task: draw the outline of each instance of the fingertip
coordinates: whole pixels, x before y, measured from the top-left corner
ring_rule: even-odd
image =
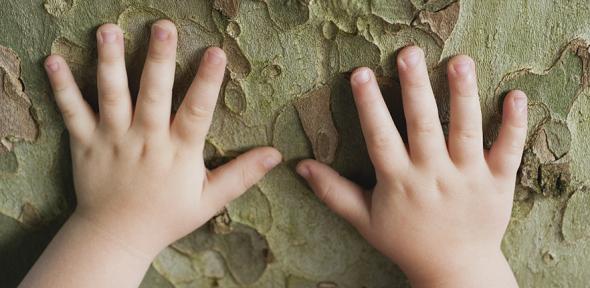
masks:
[[[177,36],[177,29],[175,24],[171,21],[166,19],[162,19],[155,22],[152,26],[152,35],[154,35],[156,39],[160,41],[164,41],[168,40]]]
[[[448,74],[455,77],[467,77],[473,75],[473,71],[475,70],[475,63],[472,58],[466,55],[457,55],[450,60],[448,64]]]
[[[225,66],[227,59],[226,53],[220,48],[218,47],[211,47],[206,50],[204,60],[207,63],[214,65],[221,65]]]
[[[413,45],[404,48],[400,51],[397,58],[398,66],[401,69],[406,69],[411,68],[415,66],[424,58],[424,52],[420,47]]]
[[[313,160],[311,160],[307,159],[302,161],[297,164],[296,171],[300,176],[307,180],[308,179],[311,177],[311,168]]]
[[[177,32],[177,28],[175,23],[168,19],[162,19],[157,21],[151,26],[157,26],[168,30],[168,31],[176,33]]]
[[[504,111],[509,111],[508,113],[504,113],[504,117],[508,117],[508,121],[511,121],[512,124],[517,126],[522,127],[526,126],[527,118],[528,102],[527,95],[523,91],[519,90],[511,90],[508,94],[504,102]]]
[[[513,103],[514,108],[517,112],[522,113],[526,111],[527,105],[527,96],[523,91],[519,90],[514,90],[510,92]]]
[[[45,60],[44,65],[46,70],[50,75],[59,71],[65,62],[61,56],[57,55],[49,55]]]
[[[371,80],[373,73],[371,69],[366,67],[360,67],[355,70],[352,75],[351,80],[352,84],[355,85],[362,85],[367,83]]]
[[[270,147],[263,147],[265,148],[260,148],[266,151],[263,151],[264,155],[263,165],[267,170],[271,170],[282,162],[282,155],[277,149]]]
[[[120,37],[123,33],[122,29],[117,25],[112,23],[108,23],[101,25],[97,30],[97,34],[96,36],[99,43],[104,44],[108,44],[115,43],[119,38],[123,39]]]

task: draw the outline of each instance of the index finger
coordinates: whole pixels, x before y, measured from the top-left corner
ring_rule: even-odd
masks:
[[[409,158],[402,139],[395,125],[381,93],[373,72],[367,68],[359,68],[353,73],[351,81],[354,97],[358,112],[364,136],[367,143],[369,154],[377,172],[395,173],[404,167],[409,163]]]

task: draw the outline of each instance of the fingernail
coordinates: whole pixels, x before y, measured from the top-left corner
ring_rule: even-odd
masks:
[[[403,63],[406,67],[407,68],[416,66],[419,62],[422,56],[421,54],[421,50],[419,48],[416,47],[412,48],[408,48],[411,50],[407,52],[400,58]]]
[[[517,92],[517,93],[514,97],[513,102],[514,100],[514,107],[517,112],[522,113],[523,113],[527,106],[527,100],[526,96],[522,93],[521,92]]]
[[[154,34],[155,38],[161,41],[164,41],[168,39],[169,35],[170,34],[168,30],[156,24],[157,25],[153,25],[154,27]]]
[[[50,72],[56,72],[58,71],[60,67],[59,62],[55,61],[46,64],[46,69]]]
[[[457,76],[464,77],[470,76],[472,73],[472,62],[466,59],[463,59],[459,61],[452,66],[457,74]]]
[[[366,68],[360,68],[355,72],[353,76],[353,80],[355,84],[362,84],[367,83],[370,79],[371,78],[369,70]]]
[[[264,159],[263,164],[265,168],[270,170],[271,169],[278,165],[280,163],[281,159],[272,156],[268,156]]]
[[[116,33],[113,31],[102,31],[101,34],[101,36],[103,44],[110,44],[115,42],[116,38]]]
[[[311,173],[308,167],[304,165],[299,165],[296,170],[299,175],[306,179],[308,179]]]
[[[207,50],[206,55],[206,61],[207,61],[212,64],[217,65],[221,64],[223,61],[223,56],[218,51],[209,49],[211,50]]]

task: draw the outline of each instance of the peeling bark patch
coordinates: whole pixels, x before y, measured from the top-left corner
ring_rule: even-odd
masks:
[[[571,243],[581,239],[590,237],[590,208],[590,191],[586,186],[573,194],[567,203],[563,218],[562,227],[562,233],[566,241]]]
[[[268,199],[257,186],[253,186],[249,191],[239,198],[229,203],[227,209],[232,221],[238,222],[255,228],[262,233],[266,233],[271,229],[272,223],[271,207]]]
[[[224,208],[224,209],[211,219],[209,223],[210,223],[211,231],[216,234],[227,234],[231,232],[232,230],[231,223],[232,221],[226,208]]]
[[[515,89],[523,90],[529,97],[531,104],[539,102],[546,106],[551,113],[551,118],[566,121],[567,116],[579,94],[582,89],[588,87],[589,67],[590,54],[588,52],[589,44],[584,41],[579,39],[575,39],[566,46],[557,60],[548,70],[540,74],[537,74],[527,69],[514,72],[504,77],[497,92],[504,92]]]
[[[245,112],[247,108],[247,103],[245,94],[239,82],[234,80],[231,80],[226,84],[224,92],[224,102],[227,108],[234,113],[241,114]]]
[[[566,157],[556,159],[554,154],[550,150],[548,146],[549,141],[546,134],[543,130],[534,138],[532,147],[525,151],[523,157],[522,166],[519,176],[519,184],[532,192],[545,196],[559,197],[566,194],[570,186],[572,179],[570,160]]]
[[[45,0],[43,5],[46,11],[50,14],[55,17],[62,17],[72,9],[75,3],[75,0]]]
[[[230,72],[230,77],[233,79],[244,79],[250,74],[251,70],[251,65],[244,55],[236,40],[230,37],[225,37],[223,44],[223,50],[226,52],[228,61],[228,69]]]
[[[266,0],[267,5],[269,12],[270,17],[275,24],[280,28],[284,30],[288,30],[303,24],[309,20],[309,10],[308,6],[310,0]]]
[[[215,0],[213,5],[214,9],[215,9],[219,11],[225,16],[232,19],[237,17],[239,13],[240,4],[240,0]]]
[[[294,103],[297,110],[305,132],[312,145],[314,155],[317,160],[328,164],[334,161],[339,142],[339,135],[332,118],[331,103],[331,90],[328,85],[311,92]]]
[[[24,223],[32,227],[38,227],[42,225],[42,221],[43,221],[38,209],[30,203],[26,202],[22,205],[21,209],[21,213],[18,220],[22,223]]]
[[[426,25],[432,32],[438,36],[443,43],[449,38],[457,22],[460,10],[459,2],[455,2],[450,5],[442,10],[436,12],[424,11],[420,12],[418,19],[419,23]]]
[[[262,275],[266,269],[267,265],[267,257],[270,251],[266,239],[253,229],[242,225],[236,225],[234,232],[223,236],[218,239],[216,244],[220,249],[222,255],[226,260],[229,271],[239,284],[246,285],[254,284]]]
[[[214,265],[206,265],[207,269],[215,267],[214,271],[204,272],[207,275],[215,277],[225,275],[224,262],[232,277],[241,285],[250,285],[256,282],[264,273],[268,264],[269,257],[272,253],[264,236],[251,227],[234,222],[231,222],[231,232],[224,234],[217,234],[207,229],[199,229],[173,244],[171,246],[174,250],[178,251],[183,255],[188,255],[194,258],[199,257],[204,262],[204,254],[214,253],[218,255],[209,255],[207,262],[214,262]],[[180,275],[177,280],[173,274],[181,267],[168,266],[170,267],[157,267],[162,274],[173,283],[181,282],[184,276]]]
[[[547,137],[547,141],[548,149],[552,152],[556,159],[562,158],[565,154],[569,152],[571,147],[571,134],[567,125],[568,124],[558,121],[551,121],[544,125],[544,130]]]
[[[236,22],[234,21],[230,21],[227,26],[226,28],[226,32],[230,37],[235,38],[239,37],[239,36],[241,33],[241,29],[240,25]]]
[[[582,76],[582,88],[586,88],[590,87],[590,44],[585,40],[579,39],[575,39],[569,44],[568,48],[573,52],[581,59],[583,71]]]
[[[299,119],[298,113],[294,105],[286,105],[283,110],[281,110],[274,123],[273,128],[272,146],[278,149],[281,153],[285,161],[296,159],[309,158],[313,156],[313,152],[312,151],[300,120]]]
[[[24,87],[21,79],[20,60],[16,53],[7,47],[0,46],[0,155],[12,150],[13,143],[20,141],[26,141],[31,142],[35,140],[38,133],[38,128],[35,121],[32,116],[30,110],[32,105],[29,97],[25,94]]]

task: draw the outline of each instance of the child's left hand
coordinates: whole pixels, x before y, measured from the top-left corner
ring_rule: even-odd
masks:
[[[204,224],[229,202],[239,196],[282,160],[279,152],[271,148],[261,148],[248,152],[222,167],[209,172],[204,165],[203,149],[225,72],[226,56],[220,48],[209,48],[204,55],[198,73],[177,113],[171,121],[171,103],[176,61],[177,34],[174,24],[169,21],[157,21],[152,28],[152,35],[136,105],[133,109],[126,75],[122,31],[117,25],[107,24],[98,29],[98,82],[100,114],[96,115],[84,100],[64,59],[54,55],[47,59],[46,66],[56,99],[70,133],[76,194],[78,205],[73,215],[51,244],[25,281],[22,286],[37,286],[33,283],[52,283],[56,286],[87,286],[114,287],[96,277],[109,277],[116,286],[125,286],[121,280],[132,275],[116,275],[132,268],[124,263],[126,258],[139,258],[131,261],[139,264],[138,269],[145,269],[160,250]],[[54,262],[71,263],[66,270],[46,266]],[[142,274],[128,282],[132,286],[141,280]],[[120,262],[108,264],[109,259]]]

